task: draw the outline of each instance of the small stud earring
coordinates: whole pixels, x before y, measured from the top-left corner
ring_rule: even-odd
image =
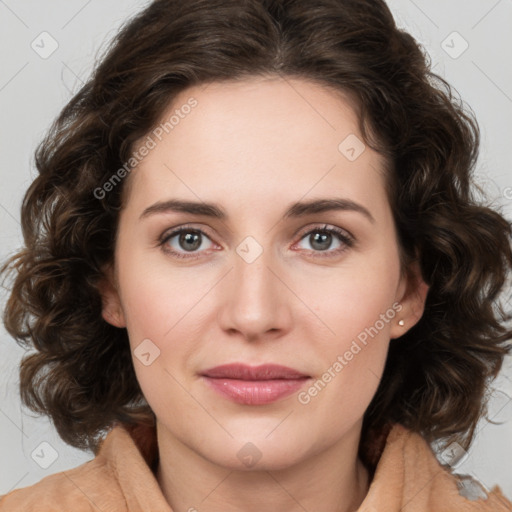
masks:
[[[400,321],[399,319],[398,325],[403,326],[405,325],[405,323],[403,319],[401,319]]]

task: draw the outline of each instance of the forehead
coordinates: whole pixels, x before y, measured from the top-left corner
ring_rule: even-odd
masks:
[[[166,193],[196,199],[204,197],[224,203],[238,198],[239,202],[261,204],[261,200],[288,203],[307,194],[316,195],[337,192],[374,202],[382,199],[384,190],[382,157],[363,144],[356,107],[352,96],[312,82],[294,78],[255,78],[234,82],[217,82],[189,88],[181,92],[163,114],[159,123],[136,147],[140,147],[150,140],[152,148],[132,173],[129,203],[141,209],[148,201],[161,199]]]

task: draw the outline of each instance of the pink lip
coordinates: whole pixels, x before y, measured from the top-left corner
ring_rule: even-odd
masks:
[[[297,391],[309,377],[293,369],[279,365],[268,364],[254,367],[242,364],[226,364],[209,369],[201,374],[211,387],[217,392],[234,402],[246,405],[262,405],[274,402]]]

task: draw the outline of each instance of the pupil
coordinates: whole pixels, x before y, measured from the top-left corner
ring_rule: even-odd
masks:
[[[183,234],[183,232],[180,236],[180,243],[185,250],[190,251],[197,249],[200,245],[200,243],[199,238],[200,240],[199,234],[195,233],[194,234],[190,233]],[[190,244],[188,246],[188,248],[186,244]]]
[[[313,238],[312,247],[313,247],[319,250],[325,250],[329,248],[331,240],[332,235],[329,233],[317,233],[313,235],[311,235]],[[324,242],[328,242],[327,244]]]

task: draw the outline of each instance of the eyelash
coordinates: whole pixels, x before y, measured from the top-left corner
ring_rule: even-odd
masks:
[[[343,252],[349,248],[353,247],[355,243],[354,237],[342,229],[331,226],[324,225],[323,227],[315,227],[304,233],[300,237],[299,242],[308,236],[314,233],[324,233],[336,235],[343,245],[343,246],[333,251],[328,250],[324,251],[310,251],[317,254],[312,257],[329,258],[338,256]],[[190,252],[188,256],[169,248],[166,244],[174,237],[183,233],[191,233],[200,234],[209,239],[211,238],[202,230],[197,228],[182,226],[167,234],[162,235],[158,245],[161,246],[164,252],[180,259],[195,259],[200,257],[200,253]]]

